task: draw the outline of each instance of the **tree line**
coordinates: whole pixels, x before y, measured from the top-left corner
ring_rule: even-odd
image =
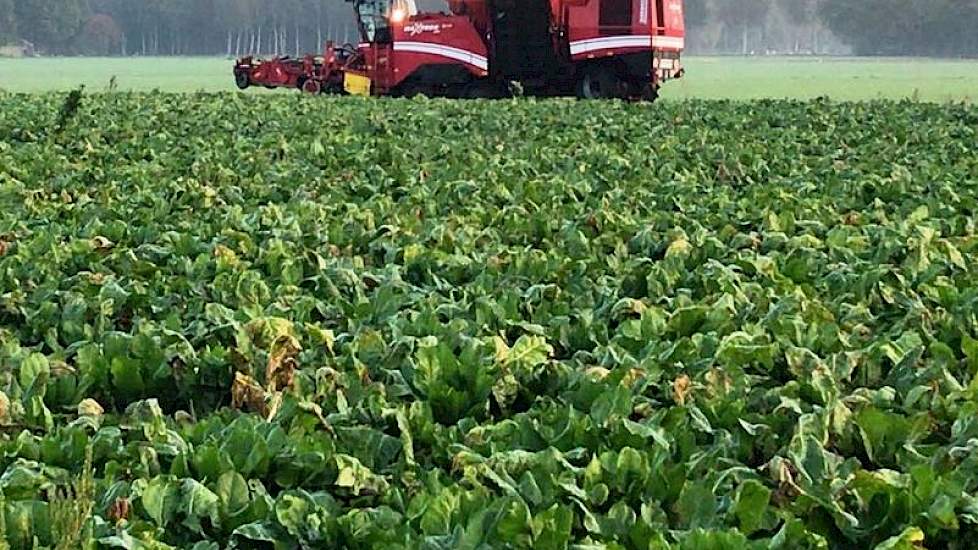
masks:
[[[259,52],[269,54],[295,54],[318,50],[325,39],[357,41],[357,33],[351,14],[351,5],[341,0],[0,0],[0,44],[22,42],[41,55],[239,55],[246,52]]]
[[[350,4],[339,0],[0,0],[0,44],[22,44],[42,55],[240,55],[246,52],[269,54],[296,54],[318,50],[327,37],[344,42],[357,40]],[[691,50],[705,52],[756,53],[775,51],[782,53],[840,53],[845,50],[862,55],[978,56],[978,0],[685,0]],[[432,6],[432,0],[424,0],[425,7]]]

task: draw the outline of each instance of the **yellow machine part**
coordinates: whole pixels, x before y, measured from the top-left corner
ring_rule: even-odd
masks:
[[[369,96],[371,91],[371,80],[367,77],[349,72],[344,73],[344,88],[347,93],[354,95]]]

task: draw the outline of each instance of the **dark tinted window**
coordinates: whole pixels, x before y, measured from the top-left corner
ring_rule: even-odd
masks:
[[[603,27],[607,26],[630,27],[632,20],[632,6],[633,0],[601,0],[599,21],[599,25]]]

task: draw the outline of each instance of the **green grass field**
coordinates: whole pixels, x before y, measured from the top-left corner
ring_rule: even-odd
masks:
[[[688,72],[685,79],[668,84],[662,96],[668,99],[693,98],[726,99],[793,98],[803,99],[825,96],[839,100],[891,99],[912,98],[928,101],[975,101],[978,97],[978,61],[915,59],[688,57],[686,63]],[[69,89],[83,83],[90,90],[107,89],[113,75],[119,90],[184,92],[232,90],[231,60],[222,58],[46,58],[42,59],[0,59],[0,89],[16,92],[36,92]],[[288,93],[259,90],[252,93]]]

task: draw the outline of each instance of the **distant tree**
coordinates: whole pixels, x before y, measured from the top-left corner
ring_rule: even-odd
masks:
[[[102,14],[97,14],[88,18],[74,42],[73,49],[87,54],[98,55],[107,55],[119,53],[124,40],[124,33],[117,23],[110,15]]]
[[[978,0],[933,0],[929,9],[924,7],[918,44],[921,50],[913,53],[923,53],[928,55],[949,56],[961,55],[978,56]]]
[[[87,2],[83,0],[14,0],[14,13],[17,19],[20,36],[34,43],[43,50],[52,53],[68,53],[75,37],[81,30],[82,26],[88,15]]]
[[[705,25],[709,17],[709,4],[707,0],[686,0],[685,5],[685,22],[688,27],[696,27]]]
[[[746,55],[750,52],[749,39],[751,29],[763,29],[768,11],[771,9],[771,3],[767,0],[714,0],[714,15],[729,27],[729,36],[739,35],[741,52]]]
[[[0,0],[0,46],[12,42],[18,38],[17,25],[17,21],[14,10],[14,5],[13,0]]]
[[[215,0],[215,13],[216,21],[226,37],[226,55],[240,55],[243,40],[253,22],[253,15],[254,9],[252,3],[246,0]]]
[[[40,53],[109,53],[154,55],[187,54],[300,53],[319,50],[326,39],[357,41],[350,3],[339,0],[0,0],[0,45],[22,39],[35,44]],[[712,50],[749,52],[757,48],[818,49],[819,29],[826,29],[861,55],[978,55],[978,0],[686,0],[686,19],[692,43]],[[447,7],[444,0],[416,0],[422,10],[441,10]]]
[[[850,45],[858,55],[978,55],[978,3],[974,0],[865,0],[858,2],[847,0],[822,0],[818,11],[825,24],[839,37]]]
[[[806,29],[810,32],[809,40],[812,51],[818,51],[819,47],[819,30],[821,23],[819,12],[819,6],[822,0],[781,0],[779,4],[789,22],[799,28],[799,30]],[[794,51],[798,51],[803,40],[800,34],[795,39]]]
[[[44,15],[46,1],[38,0],[14,0],[13,4],[14,12],[15,24],[19,31],[21,37],[37,43],[39,38],[45,38],[52,33],[49,32],[50,24]],[[30,22],[21,28],[20,22]]]

